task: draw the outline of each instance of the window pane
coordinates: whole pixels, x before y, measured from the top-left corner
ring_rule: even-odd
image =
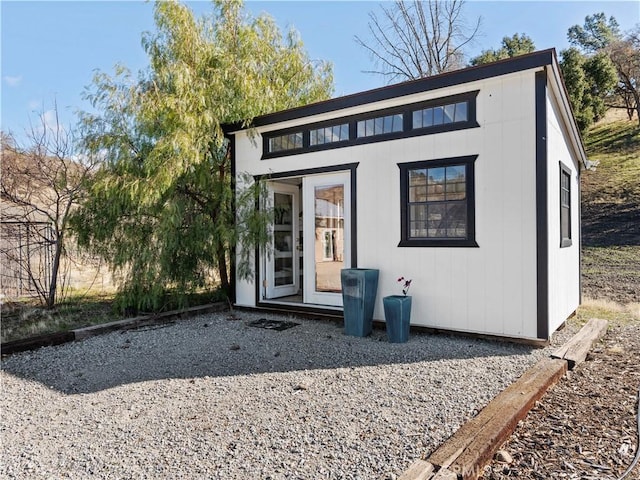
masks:
[[[343,124],[340,128],[340,140],[348,140],[349,138],[349,125],[347,124]]]
[[[427,169],[414,169],[409,171],[409,186],[423,185],[427,185]]]
[[[393,131],[393,117],[391,116],[385,116],[383,119],[384,124],[383,129],[383,133],[389,133]]]
[[[340,140],[340,125],[336,125],[331,128],[331,142],[336,142]]]
[[[443,123],[443,119],[444,115],[443,107],[439,106],[441,107],[435,107],[433,110],[434,114],[433,125],[440,125]]]
[[[465,198],[466,186],[466,182],[465,167],[461,165],[459,166],[446,167],[446,200],[459,200]]]
[[[444,108],[444,122],[445,124],[454,122],[455,105],[453,104],[449,104],[451,105],[446,105]]]
[[[302,148],[303,144],[303,136],[302,132],[299,132],[294,134],[294,148]]]
[[[421,110],[417,110],[419,111],[414,111],[412,115],[412,127],[413,129],[420,128],[424,125],[422,125],[423,111]]]
[[[427,237],[434,238],[442,238],[446,237],[446,204],[442,203],[428,204],[427,227]]]
[[[384,119],[383,117],[379,117],[374,119],[375,124],[374,129],[374,134],[376,135],[384,133]]]
[[[447,202],[447,237],[452,238],[466,238],[466,227],[467,221],[466,206],[465,202]]]
[[[368,119],[370,120],[366,120],[366,129],[365,136],[369,136],[374,135],[374,120],[372,119]]]
[[[425,221],[427,218],[427,205],[410,205],[410,221]]]
[[[409,236],[412,238],[423,238],[427,237],[426,222],[420,221],[410,222],[410,229]]]
[[[428,178],[427,197],[427,201],[445,201],[445,168],[443,167],[441,168],[433,168],[428,170]]]
[[[462,103],[457,103],[455,107],[455,116],[454,121],[457,122],[467,121],[467,102],[460,102]]]
[[[363,121],[358,121],[357,124],[357,137],[359,138],[365,136],[365,122]]]
[[[427,209],[427,205],[412,205],[410,208],[410,236],[416,238],[423,238],[427,236],[426,227]]]
[[[427,189],[426,185],[421,186],[413,186],[409,188],[409,202],[413,203],[418,202],[425,202],[427,199],[426,193]]]
[[[403,116],[402,114],[398,114],[393,116],[393,132],[396,132],[403,131]]]
[[[423,125],[424,127],[428,127],[433,125],[433,111],[432,107],[427,109],[423,110]]]
[[[569,221],[570,217],[569,213],[569,209],[565,207],[561,207],[561,235],[563,239],[567,239],[571,238],[570,233],[570,223]]]

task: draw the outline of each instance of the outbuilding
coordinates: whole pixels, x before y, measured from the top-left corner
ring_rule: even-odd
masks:
[[[269,200],[275,211],[271,232],[273,255],[254,253],[254,280],[236,280],[235,301],[237,306],[340,314],[342,306],[340,269],[354,267],[379,269],[380,273],[374,319],[384,321],[382,296],[400,293],[399,276],[412,280],[412,325],[448,330],[532,340],[547,340],[580,305],[580,170],[588,163],[562,79],[555,51],[551,49],[492,63],[380,88],[255,118],[250,127],[230,129],[233,175],[249,174],[254,178],[268,180]]]

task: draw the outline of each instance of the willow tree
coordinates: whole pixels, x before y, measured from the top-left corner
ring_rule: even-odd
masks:
[[[230,160],[230,147],[220,126],[231,123],[248,125],[255,116],[328,98],[332,92],[332,65],[311,61],[294,31],[283,37],[273,20],[266,16],[252,18],[244,15],[241,1],[215,1],[210,14],[197,19],[190,9],[178,2],[157,2],[154,7],[156,32],[143,35],[142,44],[149,57],[149,68],[135,77],[124,67],[118,67],[114,77],[98,73],[87,95],[98,114],[83,114],[84,137],[87,149],[102,154],[105,162],[95,178],[90,197],[74,220],[81,244],[104,257],[122,280],[119,299],[122,306],[133,306],[139,309],[161,309],[164,294],[170,289],[185,293],[205,285],[212,272],[216,273],[224,290],[229,291],[230,251],[238,243],[265,242],[265,218],[256,213],[253,206],[255,192],[248,190],[235,199]],[[236,228],[235,211],[242,211],[240,228]],[[242,271],[247,277],[252,273],[245,265]]]

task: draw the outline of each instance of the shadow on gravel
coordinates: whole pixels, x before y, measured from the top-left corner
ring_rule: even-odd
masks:
[[[198,317],[174,323],[108,334],[81,341],[13,355],[3,359],[2,369],[6,372],[44,385],[66,394],[91,393],[127,384],[156,380],[238,376],[320,369],[351,368],[384,365],[409,365],[418,362],[448,362],[451,375],[462,369],[481,369],[492,368],[487,358],[531,354],[536,348],[531,346],[441,334],[412,333],[407,344],[389,344],[384,330],[375,329],[371,336],[362,338],[344,336],[341,324],[324,320],[294,319],[299,325],[282,331],[250,327],[249,323],[261,318],[291,320],[277,315],[242,313],[235,317],[226,313]]]

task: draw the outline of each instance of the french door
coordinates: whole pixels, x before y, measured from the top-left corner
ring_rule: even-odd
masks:
[[[323,305],[342,306],[340,274],[341,269],[351,266],[350,250],[351,240],[351,209],[350,172],[336,173],[303,177],[303,226],[304,248],[304,280],[303,299],[304,303]]]
[[[279,183],[272,183],[269,188],[270,201],[274,211],[274,222],[271,234],[271,240],[272,254],[266,258],[266,286],[265,293],[266,299],[273,299],[297,294],[300,288],[299,261],[298,255],[299,247],[298,241],[299,229],[299,190],[298,186]]]

